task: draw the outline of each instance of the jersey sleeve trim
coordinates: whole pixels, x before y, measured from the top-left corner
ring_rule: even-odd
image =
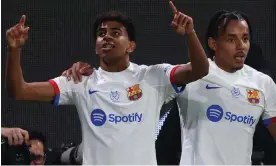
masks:
[[[171,84],[174,84],[175,79],[174,76],[175,78],[175,73],[176,69],[180,67],[181,66],[176,66],[174,67],[173,67],[170,73],[170,80]]]
[[[269,124],[276,123],[276,117],[271,117],[273,118],[264,119],[263,122],[267,127]]]
[[[49,80],[49,83],[53,86],[55,93],[55,97],[53,103],[54,105],[58,105],[59,104],[60,96],[60,92],[59,88],[57,84],[54,80]]]
[[[170,73],[170,81],[176,93],[182,93],[184,90],[186,85],[184,85],[180,87],[179,87],[175,84],[175,80],[174,76],[175,78],[175,73],[176,69],[180,67],[180,65],[177,65],[179,66],[175,66],[174,69],[173,67]]]

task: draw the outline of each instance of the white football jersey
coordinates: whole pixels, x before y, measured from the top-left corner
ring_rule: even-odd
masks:
[[[210,67],[209,74],[200,80],[194,82],[187,85],[183,93],[177,99],[179,105],[182,127],[182,153],[181,164],[186,165],[251,165],[251,158],[253,142],[253,136],[255,127],[261,116],[266,124],[275,122],[276,112],[276,85],[270,77],[246,65],[240,70],[234,73],[228,73],[219,68],[213,61],[209,60]]]
[[[121,72],[106,72],[100,68],[94,71],[92,75],[83,78],[81,83],[75,84],[70,79],[63,77],[58,77],[50,81],[55,89],[56,95],[55,103],[60,105],[69,104],[75,105],[78,111],[82,129],[82,137],[84,146],[83,161],[83,165],[111,165],[138,165],[151,164],[156,165],[155,140],[156,130],[159,119],[160,111],[161,107],[168,96],[172,95],[179,90],[174,88],[171,83],[176,67],[167,64],[153,65],[154,66],[137,65],[130,62],[130,66],[125,70]]]

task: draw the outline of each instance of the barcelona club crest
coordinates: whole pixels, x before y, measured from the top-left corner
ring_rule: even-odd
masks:
[[[128,93],[127,95],[129,99],[129,100],[134,101],[140,99],[142,96],[142,91],[139,86],[141,85],[137,84],[133,86],[126,89]]]
[[[254,104],[258,104],[260,99],[259,95],[259,91],[257,90],[251,89],[247,89],[247,94],[248,100],[249,102]]]

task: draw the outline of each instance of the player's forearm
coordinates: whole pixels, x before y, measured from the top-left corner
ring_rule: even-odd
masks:
[[[20,61],[20,57],[21,49],[19,48],[14,48],[8,47],[8,54],[6,68],[6,85],[9,95],[16,98],[16,99],[20,99],[22,96],[24,92],[24,89],[26,85],[26,83],[24,80],[21,68]]]
[[[209,71],[209,63],[205,52],[197,36],[195,31],[191,32],[193,33],[187,34],[187,40],[189,53],[189,57],[191,62],[192,70],[192,74],[198,78],[199,79],[207,75]]]

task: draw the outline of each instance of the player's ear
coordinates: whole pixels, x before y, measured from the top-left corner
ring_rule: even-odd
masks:
[[[208,44],[209,48],[213,50],[214,51],[216,51],[217,47],[216,44],[216,40],[211,37],[209,37],[208,40]]]
[[[135,51],[136,47],[136,43],[134,41],[130,41],[129,44],[127,51],[129,53],[133,53],[131,52]]]

